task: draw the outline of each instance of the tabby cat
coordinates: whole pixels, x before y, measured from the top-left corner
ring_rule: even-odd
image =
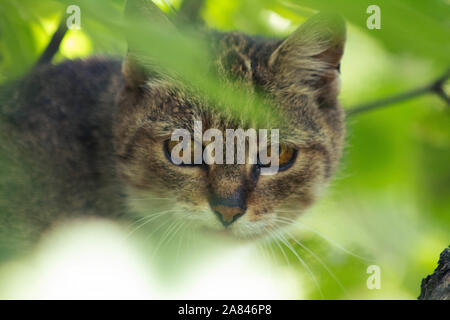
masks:
[[[138,216],[146,217],[163,213],[165,218],[186,221],[192,229],[209,232],[213,236],[218,233],[240,240],[257,238],[266,235],[269,230],[281,228],[288,219],[294,219],[313,203],[337,167],[344,140],[344,113],[337,99],[339,88],[339,68],[345,41],[345,25],[338,17],[319,14],[310,18],[286,39],[281,40],[252,36],[236,32],[223,33],[214,31],[204,32],[215,58],[209,64],[228,82],[236,81],[252,94],[262,95],[287,119],[281,131],[280,171],[274,175],[260,176],[260,164],[175,165],[168,156],[170,135],[176,129],[183,128],[192,132],[194,120],[202,120],[203,128],[236,129],[241,126],[239,122],[219,114],[218,108],[203,104],[206,100],[156,72],[150,72],[129,54],[123,62],[107,58],[92,58],[41,66],[13,85],[2,91],[2,117],[3,159],[15,168],[13,178],[16,187],[6,178],[11,172],[3,173],[2,194],[13,187],[8,202],[1,201],[0,230],[2,248],[15,243],[33,244],[49,228],[57,222],[82,217],[97,217],[130,222]],[[127,11],[140,13],[150,19],[163,15],[151,1],[128,1]]]

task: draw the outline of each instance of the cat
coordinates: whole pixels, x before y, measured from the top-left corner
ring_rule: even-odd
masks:
[[[12,181],[18,185],[7,202],[0,202],[0,246],[33,246],[47,230],[60,221],[88,217],[98,217],[129,223],[140,217],[151,217],[186,222],[193,232],[204,232],[213,237],[225,236],[241,241],[263,237],[293,221],[316,200],[336,169],[341,155],[345,136],[344,113],[338,101],[340,65],[345,43],[345,23],[333,15],[318,14],[305,21],[293,34],[282,40],[248,35],[238,32],[205,31],[205,35],[216,58],[210,63],[224,81],[235,82],[248,89],[249,94],[262,94],[287,120],[281,131],[280,171],[275,175],[261,176],[259,164],[234,164],[189,166],[173,164],[168,156],[170,133],[180,128],[192,131],[192,122],[201,120],[204,128],[237,129],[241,125],[231,117],[223,117],[216,108],[204,105],[205,99],[155,72],[149,72],[131,53],[123,60],[96,57],[40,66],[22,79],[2,91],[2,156],[9,164],[11,179],[3,179],[1,186],[5,193]],[[164,14],[150,1],[128,1],[126,11],[144,16],[150,20],[164,19]]]

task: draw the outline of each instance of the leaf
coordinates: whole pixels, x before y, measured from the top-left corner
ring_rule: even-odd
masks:
[[[366,13],[367,7],[375,2],[365,0],[360,1],[348,0],[291,0],[288,2],[302,6],[309,7],[321,11],[330,11],[341,14],[351,23],[358,27],[367,34],[380,41],[390,51],[401,54],[412,54],[416,56],[431,59],[442,65],[447,66],[450,62],[450,25],[448,17],[450,17],[450,6],[443,0],[429,0],[425,1],[419,0],[380,0],[376,2],[381,11],[381,30],[369,30],[366,25],[367,18],[371,15]]]

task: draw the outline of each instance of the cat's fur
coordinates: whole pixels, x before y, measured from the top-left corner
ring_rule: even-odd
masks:
[[[288,119],[282,141],[300,151],[292,168],[272,176],[260,176],[254,173],[250,165],[213,165],[206,169],[174,166],[164,155],[163,146],[173,130],[183,128],[192,130],[193,120],[203,120],[204,128],[235,129],[240,125],[232,119],[218,116],[211,106],[202,105],[203,100],[168,80],[142,77],[144,73],[131,58],[126,59],[121,69],[120,61],[95,58],[65,62],[58,65],[41,66],[28,75],[3,97],[7,101],[2,103],[4,145],[20,153],[19,160],[27,158],[25,168],[27,178],[27,195],[19,201],[27,205],[8,208],[10,214],[1,218],[0,233],[13,235],[11,224],[26,223],[31,231],[22,237],[33,239],[43,230],[59,220],[79,216],[98,216],[116,219],[132,218],[130,211],[137,210],[143,215],[152,213],[144,200],[149,199],[150,207],[161,198],[161,206],[177,219],[189,219],[194,226],[220,231],[225,229],[211,210],[211,197],[239,199],[245,208],[245,215],[226,229],[238,238],[255,238],[280,224],[279,216],[294,218],[316,200],[319,191],[331,177],[340,158],[344,137],[344,114],[337,100],[339,85],[339,66],[345,39],[344,23],[333,17],[331,22],[325,17],[317,16],[312,18],[284,41],[250,36],[236,32],[228,33],[210,32],[211,49],[218,59],[213,63],[223,78],[244,84],[253,92],[259,91]],[[155,8],[150,1],[135,1],[149,12],[155,15]],[[286,213],[280,209],[297,209],[295,213]]]

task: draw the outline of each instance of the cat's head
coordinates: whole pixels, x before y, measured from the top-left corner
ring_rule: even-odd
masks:
[[[279,171],[272,175],[261,175],[261,164],[226,164],[176,165],[170,155],[174,144],[170,142],[172,133],[178,129],[186,129],[194,136],[194,121],[201,121],[203,132],[214,127],[225,134],[225,129],[237,129],[243,124],[220,111],[220,107],[212,106],[211,99],[200,96],[198,92],[167,78],[147,72],[133,58],[126,58],[123,67],[125,84],[118,96],[114,128],[116,151],[118,155],[117,171],[129,190],[129,202],[142,214],[171,216],[201,229],[225,232],[240,238],[254,238],[287,224],[313,203],[334,172],[341,154],[344,137],[344,114],[337,100],[339,88],[339,68],[345,40],[345,24],[334,16],[316,15],[309,19],[285,40],[266,39],[235,32],[231,33],[212,32],[208,35],[214,57],[210,63],[222,78],[224,86],[246,88],[248,95],[259,95],[283,116],[284,121],[280,130]],[[149,1],[136,1],[152,15],[162,15]],[[243,109],[247,100],[242,99]]]

